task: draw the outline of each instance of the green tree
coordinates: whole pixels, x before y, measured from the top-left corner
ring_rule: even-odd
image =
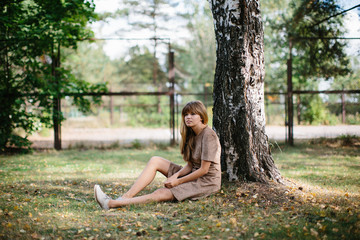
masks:
[[[158,87],[158,91],[160,92],[162,87],[167,81],[167,79],[157,75],[159,66],[158,63],[158,49],[159,39],[163,36],[158,32],[168,30],[167,23],[170,17],[168,9],[175,6],[177,4],[175,1],[167,0],[144,0],[140,1],[136,0],[122,0],[123,8],[118,10],[116,15],[122,17],[126,17],[129,25],[132,27],[131,31],[139,31],[143,30],[150,31],[153,42],[153,58],[152,67],[152,80],[154,85]],[[160,102],[160,96],[158,99],[158,112],[161,113]],[[117,31],[122,33],[125,31],[122,29]]]
[[[135,46],[129,49],[128,55],[129,59],[119,68],[118,73],[119,79],[128,92],[130,90],[137,91],[152,92],[157,90],[162,91],[166,91],[165,86],[161,86],[157,87],[152,84],[153,69],[148,66],[152,66],[154,59],[150,50],[146,47]],[[126,103],[130,106],[124,108],[124,112],[126,112],[128,120],[128,124],[132,126],[145,126],[152,127],[167,126],[169,122],[169,117],[167,113],[169,112],[168,107],[160,107],[165,114],[163,114],[158,112],[159,106],[166,106],[168,102],[168,97],[148,96],[135,96],[126,98]],[[157,69],[157,75],[159,79],[167,79],[167,73],[163,71],[158,62],[156,60]]]
[[[4,151],[8,146],[30,146],[27,136],[43,125],[47,127],[52,126],[52,117],[59,122],[64,118],[54,107],[59,102],[55,100],[60,98],[67,92],[80,93],[90,91],[105,91],[104,85],[92,85],[83,80],[75,78],[71,71],[60,66],[62,48],[75,48],[78,41],[83,38],[92,37],[92,31],[87,27],[87,23],[96,19],[94,12],[94,5],[92,1],[74,0],[69,1],[65,0],[6,0],[0,2],[0,37],[2,44],[0,51],[0,92],[1,108],[0,115],[1,119],[0,132],[0,150]],[[82,96],[73,96],[73,102],[83,111],[89,111],[91,100]],[[21,137],[15,134],[14,129],[24,129],[25,137]],[[94,102],[100,98],[93,98]]]
[[[267,61],[266,70],[269,70],[267,77],[269,80],[267,86],[268,90],[277,90],[281,89],[285,91],[284,84],[286,81],[286,61],[289,57],[289,43],[292,42],[294,88],[305,90],[309,82],[313,81],[318,83],[320,79],[329,79],[338,76],[346,75],[349,71],[349,61],[345,52],[346,42],[335,38],[342,37],[345,32],[343,24],[343,17],[340,15],[319,24],[316,24],[330,16],[340,12],[340,8],[334,0],[325,1],[321,0],[309,0],[305,1],[295,0],[279,0],[277,1],[263,1],[262,4],[265,26],[265,45],[268,50],[266,56]]]
[[[199,93],[204,93],[208,92],[211,95],[215,71],[216,57],[215,35],[214,30],[212,16],[209,6],[206,2],[192,1],[186,1],[186,7],[192,11],[183,16],[187,23],[187,29],[190,34],[190,38],[186,41],[184,45],[176,45],[174,46],[176,53],[177,83],[182,89],[184,91]],[[209,102],[204,96],[203,102]]]
[[[76,78],[85,80],[90,83],[96,84],[101,83],[106,83],[111,84],[117,81],[116,72],[118,67],[121,63],[122,59],[119,60],[115,59],[110,59],[110,57],[106,55],[103,49],[105,43],[101,41],[92,42],[88,41],[83,41],[78,44],[77,49],[66,49],[66,51],[63,55],[67,58],[62,62],[63,67],[69,68]]]
[[[265,26],[266,70],[266,91],[286,91],[286,78],[287,80],[286,61],[291,50],[293,60],[292,64],[293,68],[293,88],[297,90],[317,90],[321,80],[328,80],[340,76],[346,76],[349,72],[349,60],[345,52],[346,42],[335,38],[342,37],[345,32],[343,24],[343,15],[331,18],[326,21],[321,21],[340,12],[340,8],[335,0],[308,0],[304,1],[296,0],[279,0],[277,1],[263,1],[262,4]],[[298,96],[298,104],[297,113],[299,123],[303,120],[310,122],[317,122],[310,118],[308,113],[315,112],[324,103],[315,96]],[[307,112],[301,120],[301,112]],[[319,123],[323,120],[319,119]],[[310,110],[315,107],[316,109]]]
[[[354,56],[350,59],[351,65],[351,72],[344,76],[338,77],[331,80],[331,89],[338,90],[342,90],[344,89],[349,90],[353,90],[360,89],[360,62],[358,57]],[[359,124],[360,120],[360,110],[358,106],[360,99],[360,94],[345,94],[346,107],[345,105],[346,111],[346,123],[351,124]],[[334,94],[329,96],[329,102],[333,103],[330,107],[331,112],[337,115],[342,115],[342,106],[338,103],[341,96],[336,94]]]
[[[167,74],[162,69],[157,59],[155,59],[156,70],[157,70],[156,74],[160,80],[161,79],[164,84],[163,85],[155,86],[152,82],[153,72],[153,68],[150,66],[153,66],[154,60],[153,56],[151,52],[147,47],[135,46],[130,48],[128,52],[128,59],[119,69],[120,81],[125,85],[127,89],[142,91],[155,91],[157,90],[162,91],[166,91],[165,87],[165,83],[167,80]]]
[[[351,68],[353,70],[346,75],[332,79],[332,84],[331,82],[332,89],[337,90],[341,90],[345,88],[348,89],[360,89],[360,77],[359,79],[360,73],[360,61],[358,57],[353,56],[350,60]]]

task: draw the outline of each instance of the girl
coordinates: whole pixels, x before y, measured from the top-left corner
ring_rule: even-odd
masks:
[[[152,157],[141,174],[130,189],[121,197],[115,200],[107,196],[101,189],[99,185],[94,186],[95,199],[102,208],[107,210],[111,208],[115,208],[132,204],[138,204],[152,202],[171,201],[175,200],[180,201],[187,199],[195,200],[209,195],[219,190],[221,185],[221,170],[220,159],[221,149],[217,135],[211,128],[207,126],[208,118],[205,106],[199,101],[193,101],[186,104],[182,111],[181,134],[182,138],[180,146],[181,152],[186,163],[185,167],[180,166],[160,157]],[[158,189],[151,194],[135,197],[138,193],[151,183],[155,176],[157,171],[160,172],[168,178],[164,183],[164,188]]]

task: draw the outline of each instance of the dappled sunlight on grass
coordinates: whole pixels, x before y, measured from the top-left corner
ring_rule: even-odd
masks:
[[[283,152],[277,150],[274,154],[275,162],[279,168],[283,176],[291,178],[296,180],[300,180],[304,183],[325,188],[330,188],[337,190],[355,192],[360,192],[360,153],[360,148],[356,146],[350,147],[351,146],[342,147],[338,145],[334,146],[330,146],[326,144],[303,143],[298,145],[295,147],[284,147]]]
[[[281,151],[274,150],[274,159],[284,178],[284,184],[238,183],[230,183],[224,180],[221,191],[206,198],[195,201],[171,202],[132,206],[106,211],[101,210],[94,200],[93,191],[94,184],[100,184],[106,193],[114,198],[126,192],[139,174],[151,156],[158,155],[184,165],[177,148],[161,149],[150,148],[137,150],[133,149],[111,150],[61,151],[37,152],[27,155],[0,156],[0,216],[3,220],[0,224],[0,239],[138,239],[279,239],[350,239],[360,232],[360,193],[359,184],[360,150],[356,147],[332,147],[325,144],[302,143],[294,147],[281,146]],[[157,174],[155,181],[146,188],[141,194],[149,193],[162,186],[165,179],[161,174]]]

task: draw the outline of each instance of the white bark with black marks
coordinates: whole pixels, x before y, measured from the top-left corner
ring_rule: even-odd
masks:
[[[213,126],[219,136],[222,147],[222,166],[226,171],[230,181],[241,180],[264,182],[271,180],[280,181],[281,177],[271,155],[267,137],[265,133],[264,86],[264,58],[263,29],[260,11],[259,0],[209,0],[213,16],[217,47],[217,60],[214,84],[214,113]]]

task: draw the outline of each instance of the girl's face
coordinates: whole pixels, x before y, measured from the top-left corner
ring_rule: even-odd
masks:
[[[189,112],[184,115],[184,121],[187,127],[191,127],[192,128],[198,126],[200,126],[202,124],[202,120],[199,114],[193,113],[192,113]]]

